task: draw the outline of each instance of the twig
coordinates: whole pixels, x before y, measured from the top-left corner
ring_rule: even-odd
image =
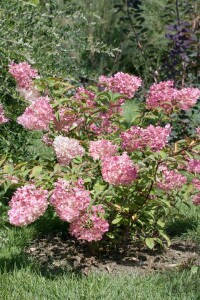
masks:
[[[175,3],[176,8],[176,12],[178,25],[180,25],[180,18],[178,6],[179,5],[178,0],[176,0],[176,5]]]

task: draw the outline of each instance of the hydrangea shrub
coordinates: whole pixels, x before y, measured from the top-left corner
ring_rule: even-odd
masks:
[[[170,135],[173,129],[171,115],[182,110],[188,110],[197,103],[200,93],[199,89],[190,87],[181,89],[175,87],[173,80],[153,84],[143,98],[134,98],[142,85],[142,79],[135,76],[119,72],[111,77],[101,76],[96,86],[82,87],[76,88],[65,81],[57,78],[41,78],[36,70],[26,63],[22,62],[18,64],[12,63],[9,67],[10,74],[15,78],[17,91],[27,104],[27,107],[22,115],[17,117],[17,122],[28,130],[37,130],[43,132],[42,142],[54,150],[55,156],[53,162],[45,161],[39,165],[33,165],[31,161],[16,165],[7,162],[5,157],[1,161],[1,184],[14,185],[18,186],[9,204],[10,208],[8,214],[10,223],[16,226],[28,225],[44,214],[48,206],[52,206],[60,219],[69,223],[69,232],[78,239],[85,240],[89,242],[101,240],[106,235],[116,241],[126,237],[144,241],[151,249],[156,242],[162,244],[163,239],[169,240],[165,232],[165,222],[178,198],[183,203],[199,206],[200,191],[200,147],[199,126],[194,135],[175,143],[170,143]],[[0,111],[2,123],[8,122],[1,106]]]

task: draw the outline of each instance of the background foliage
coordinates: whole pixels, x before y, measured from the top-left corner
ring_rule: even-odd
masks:
[[[178,85],[193,86],[199,87],[199,31],[198,0],[152,0],[148,1],[132,0],[115,0],[98,2],[94,0],[54,0],[14,0],[10,1],[2,0],[0,4],[0,100],[4,105],[7,116],[18,117],[24,109],[24,104],[16,93],[14,80],[8,75],[8,64],[12,61],[18,62],[27,61],[40,71],[41,75],[59,77],[63,77],[70,82],[82,84],[94,83],[99,75],[104,74],[110,75],[120,71],[127,72],[142,77],[144,81],[144,91],[155,81],[174,79]],[[10,153],[11,157],[22,160],[32,155],[28,148],[36,137],[36,145],[40,139],[38,134],[28,133],[19,125],[10,122],[1,126],[0,149],[2,153]],[[199,113],[199,103],[187,113],[182,112],[178,119],[178,123],[174,132],[174,141],[194,132],[194,128],[200,125]],[[173,120],[177,122],[177,116],[173,115]],[[16,148],[18,157],[16,158]]]

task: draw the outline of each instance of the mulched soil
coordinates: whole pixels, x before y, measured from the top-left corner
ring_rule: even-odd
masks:
[[[200,266],[200,247],[189,241],[173,241],[170,247],[163,250],[150,250],[144,247],[140,247],[132,243],[127,244],[124,246],[120,246],[115,249],[111,249],[111,247],[100,245],[99,249],[95,251],[88,243],[79,242],[71,238],[65,239],[65,240],[58,236],[36,239],[27,247],[26,252],[29,257],[33,257],[44,269],[54,273],[62,271],[69,270],[87,275],[91,273],[129,274],[146,274],[158,271],[162,272],[168,269],[185,269],[190,268],[193,266]]]

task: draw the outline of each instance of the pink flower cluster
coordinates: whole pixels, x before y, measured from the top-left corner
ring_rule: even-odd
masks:
[[[57,136],[54,140],[53,144],[59,163],[63,165],[68,165],[72,159],[76,157],[77,156],[83,156],[85,152],[84,148],[80,145],[78,140],[71,138],[61,136]]]
[[[33,69],[29,64],[25,62],[22,62],[18,64],[14,63],[11,63],[9,66],[9,72],[15,79],[19,88],[21,88],[28,89],[32,84],[32,78],[34,78],[38,77],[38,73],[37,70]]]
[[[200,90],[197,88],[184,88],[180,90],[177,89],[173,87],[175,82],[171,81],[165,81],[157,84],[153,84],[150,88],[146,103],[148,109],[162,108],[165,112],[171,112],[174,106],[175,107],[176,107],[183,110],[187,110],[194,106],[200,96]]]
[[[66,107],[66,108],[63,107],[59,109],[59,120],[55,119],[54,122],[56,130],[61,131],[66,133],[69,132],[70,128],[74,126],[79,126],[82,122],[83,124],[84,119],[83,117],[79,117],[77,113],[76,113],[71,109]]]
[[[166,144],[168,140],[169,136],[171,132],[171,128],[169,124],[168,124],[163,128],[164,127],[150,125],[146,128],[142,128],[135,126],[133,126],[129,129],[121,134],[122,144],[122,148],[127,151],[130,152],[134,151],[136,149],[143,149],[147,146],[153,151],[158,151],[162,149]]]
[[[200,206],[200,194],[197,194],[193,196],[192,201],[195,206]]]
[[[115,93],[123,94],[124,95],[128,98],[133,98],[137,89],[141,86],[142,82],[141,78],[127,74],[128,73],[119,72],[112,76],[113,77],[100,76],[99,80],[99,84],[109,90]]]
[[[149,92],[148,97],[146,101],[146,105],[148,109],[162,108],[163,110],[167,112],[171,111],[174,92],[174,87],[173,89],[174,82],[172,81],[165,81],[157,84],[155,83],[151,86]]]
[[[200,180],[195,178],[195,179],[192,180],[192,182],[195,188],[200,190]]]
[[[109,141],[104,139],[103,139],[96,141],[92,141],[90,142],[89,151],[90,156],[95,160],[99,159],[103,159],[107,156],[112,156],[116,154],[117,152],[117,146],[113,144]]]
[[[5,117],[3,107],[0,103],[0,124],[1,124],[5,123],[9,121],[9,119]]]
[[[189,159],[187,169],[188,172],[196,173],[200,173],[200,160],[193,159]]]
[[[165,166],[164,165],[159,167],[159,171],[162,173],[161,178],[157,180],[157,186],[161,189],[166,191],[169,190],[180,188],[182,187],[182,185],[186,184],[187,180],[186,177],[176,171],[170,170]]]
[[[25,128],[31,130],[48,130],[49,124],[54,119],[53,110],[50,104],[49,105],[49,101],[48,97],[40,97],[37,101],[33,102],[30,106],[26,108],[24,112],[21,116],[17,118],[17,122],[23,126]]]
[[[193,107],[196,103],[198,99],[200,96],[200,89],[196,88],[184,88],[180,90],[176,90],[174,94],[175,104],[176,102],[177,107],[183,110],[188,110]]]
[[[121,156],[106,156],[102,163],[102,175],[104,180],[109,183],[115,185],[130,185],[136,179],[137,173],[136,169],[133,164],[132,161],[128,155],[124,152]]]
[[[152,125],[150,125],[145,129],[143,129],[142,134],[142,139],[144,143],[145,141],[152,151],[158,151],[165,147],[166,144],[168,140],[169,136],[171,132],[171,128],[169,124],[168,124],[163,128],[159,126],[156,127]]]
[[[91,210],[88,212],[83,214],[78,218],[70,224],[70,233],[78,239],[80,239],[88,241],[88,242],[101,240],[104,233],[108,231],[109,227],[109,226],[108,222],[104,219],[101,216],[105,214],[105,211],[101,205],[95,205],[97,206],[92,206]]]
[[[12,198],[9,204],[11,208],[8,212],[9,218],[10,223],[16,226],[22,226],[30,224],[44,214],[48,206],[48,192],[47,190],[43,190],[39,188],[36,188],[35,185],[31,184],[32,185],[27,185],[17,189]]]
[[[82,103],[86,103],[87,105],[87,107],[94,107],[95,105],[95,100],[94,102],[95,97],[95,93],[92,92],[88,90],[83,87],[79,87],[76,91],[76,95],[75,93],[74,98],[78,101],[76,102]]]
[[[57,183],[55,184],[55,188],[52,193],[50,202],[54,207],[58,216],[64,221],[71,222],[78,218],[81,212],[83,212],[89,205],[91,200],[90,197],[90,192],[86,190],[82,183],[83,182],[79,180],[79,181],[75,183],[69,182],[63,179],[58,179]]]

